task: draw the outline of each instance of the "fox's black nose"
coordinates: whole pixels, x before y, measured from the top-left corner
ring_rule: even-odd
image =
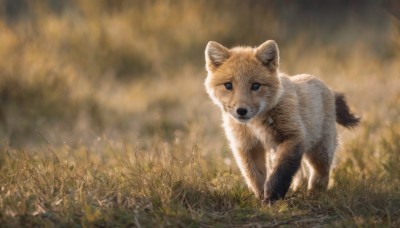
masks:
[[[237,115],[238,113],[241,117],[242,116],[246,115],[248,111],[247,110],[246,108],[240,108],[236,109]]]

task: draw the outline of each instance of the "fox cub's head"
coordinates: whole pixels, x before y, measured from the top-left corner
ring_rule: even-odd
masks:
[[[214,102],[225,112],[229,113],[232,118],[241,123],[246,123],[254,117],[271,109],[277,102],[282,90],[281,82],[278,75],[279,57],[279,53],[277,45],[274,41],[270,40],[256,48],[244,47],[239,47],[228,49],[214,41],[210,41],[207,45],[205,52],[206,62],[206,68],[208,73],[205,84],[208,93]]]

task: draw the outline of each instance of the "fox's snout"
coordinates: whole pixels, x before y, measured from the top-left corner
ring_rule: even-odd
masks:
[[[243,105],[241,106],[237,106],[231,110],[231,115],[236,119],[243,120],[239,122],[241,122],[245,120],[248,120],[252,118],[253,116],[253,114],[248,106],[243,106]]]
[[[243,104],[238,105],[232,106],[232,107],[227,109],[228,113],[230,113],[231,117],[240,123],[246,123],[256,116],[260,113],[260,106],[256,105],[251,106]]]
[[[239,116],[244,117],[248,112],[249,111],[245,108],[238,108],[237,107],[236,112]]]

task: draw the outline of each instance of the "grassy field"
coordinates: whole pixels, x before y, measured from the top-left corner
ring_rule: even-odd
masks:
[[[292,1],[205,1],[123,1],[46,0],[40,1],[0,0],[0,227],[58,226],[63,227],[126,227],[214,227],[332,226],[345,227],[400,227],[400,22],[381,1],[367,1],[361,6],[355,1],[338,1],[321,4],[313,0],[300,1],[297,5]],[[327,192],[308,194],[304,187],[297,192],[292,192],[272,206],[262,206],[247,188],[232,157],[222,130],[220,113],[207,96],[203,84],[206,75],[204,65],[204,47],[210,39],[228,46],[241,45],[257,46],[268,39],[276,39],[281,51],[281,70],[289,74],[310,73],[318,76],[333,89],[346,94],[352,109],[363,118],[361,125],[352,131],[339,127],[340,143],[332,173],[332,186]]]

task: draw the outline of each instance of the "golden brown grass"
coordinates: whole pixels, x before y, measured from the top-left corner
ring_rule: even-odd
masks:
[[[360,6],[327,3],[325,7],[308,0],[310,7],[270,1],[196,1],[82,1],[15,2],[25,5],[11,11],[13,1],[1,1],[0,40],[0,222],[3,226],[130,226],[143,227],[166,226],[294,226],[324,225],[333,226],[400,226],[400,43],[399,21],[376,2]],[[332,176],[333,186],[327,193],[308,195],[304,189],[291,193],[271,207],[262,207],[246,187],[233,160],[220,127],[220,115],[207,96],[202,85],[205,75],[203,53],[207,40],[216,40],[228,46],[240,44],[257,45],[270,38],[277,40],[281,50],[281,69],[291,74],[307,72],[317,75],[335,90],[346,94],[353,110],[362,116],[362,125],[351,132],[340,128],[341,142]]]

